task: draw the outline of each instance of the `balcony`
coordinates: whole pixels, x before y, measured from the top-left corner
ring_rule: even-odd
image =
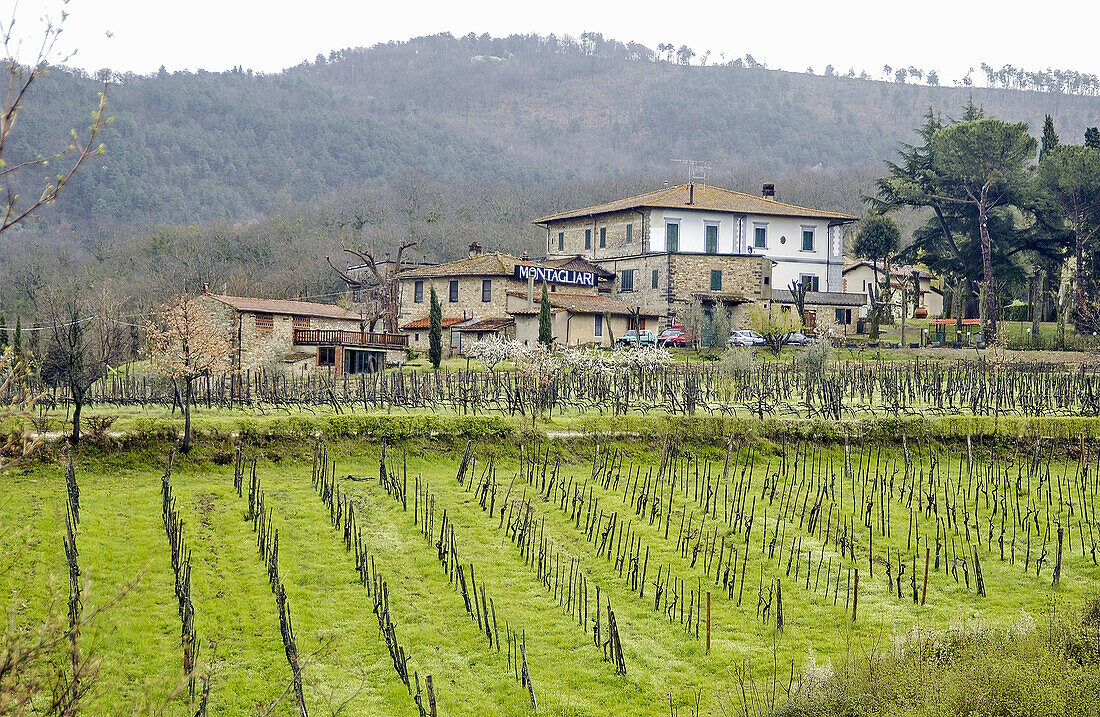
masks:
[[[403,334],[394,334],[378,332],[361,332],[338,330],[308,329],[294,329],[294,345],[315,346],[320,345],[358,347],[378,349],[402,349],[408,346],[408,336]]]

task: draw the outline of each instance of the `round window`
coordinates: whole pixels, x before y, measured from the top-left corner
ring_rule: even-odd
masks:
[[[786,240],[786,238],[785,236],[781,236],[780,238],[780,242],[781,244],[785,244]]]

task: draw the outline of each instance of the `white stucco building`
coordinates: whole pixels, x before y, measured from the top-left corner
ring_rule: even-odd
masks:
[[[843,292],[843,226],[857,220],[854,216],[779,202],[770,196],[756,196],[699,183],[689,183],[581,209],[568,210],[538,219],[535,223],[545,228],[548,257],[580,256],[616,274],[616,293],[634,293],[633,302],[675,317],[677,307],[698,297],[711,306],[720,301],[737,313],[737,308],[752,301],[769,300],[771,289],[784,290],[793,282],[808,282],[811,291],[823,293]],[[764,270],[757,265],[765,258],[770,265]],[[765,195],[772,185],[765,185]]]

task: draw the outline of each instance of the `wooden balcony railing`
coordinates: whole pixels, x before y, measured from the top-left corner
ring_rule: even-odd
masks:
[[[326,345],[359,346],[371,348],[405,348],[408,344],[408,336],[403,334],[394,334],[379,332],[361,332],[338,330],[310,329],[294,329],[294,345]]]

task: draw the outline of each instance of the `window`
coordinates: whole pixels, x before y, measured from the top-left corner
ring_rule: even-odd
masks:
[[[317,361],[317,365],[330,367],[335,366],[335,347],[318,347]]]
[[[718,225],[714,224],[707,224],[705,227],[705,252],[708,254],[718,254]]]
[[[451,280],[449,283],[449,302],[454,303],[458,302],[459,290],[459,284],[458,280]]]
[[[815,233],[813,228],[804,228],[802,230],[802,240],[801,251],[814,251],[814,235]]]
[[[800,283],[806,285],[809,291],[813,291],[815,292],[819,291],[819,276],[807,274],[802,274],[799,279]]]
[[[659,269],[652,269],[652,289],[658,289],[659,283]]]
[[[591,249],[592,232],[591,229],[585,229],[585,250]]]
[[[754,247],[760,249],[767,249],[767,225],[755,225],[754,230]]]
[[[310,317],[306,316],[300,316],[296,315],[292,317],[292,328],[295,330],[306,330],[310,329]]]
[[[594,317],[594,331],[593,333],[594,337],[603,337],[603,315],[597,313]]]
[[[599,231],[599,244],[600,248],[606,248],[606,227],[601,227]]]
[[[634,272],[633,268],[628,270],[623,270],[621,274],[620,289],[621,292],[629,292],[634,290]]]
[[[710,275],[710,287],[711,291],[722,291],[722,270],[711,270]]]
[[[852,313],[851,309],[836,309],[835,312],[836,323],[843,325],[851,324]]]
[[[491,302],[492,298],[492,283],[491,279],[483,279],[482,284],[482,302]]]
[[[564,232],[559,232],[557,239],[558,251],[564,251]]]
[[[626,233],[625,244],[632,244],[632,224],[628,223],[626,226]]]
[[[666,251],[672,253],[678,252],[679,248],[678,244],[679,234],[679,223],[675,222],[670,222],[666,224]]]
[[[424,299],[424,282],[421,280],[419,280],[414,283],[413,299],[414,303],[422,303]]]
[[[269,313],[257,313],[255,316],[255,329],[259,332],[269,332],[273,330],[273,315]]]

